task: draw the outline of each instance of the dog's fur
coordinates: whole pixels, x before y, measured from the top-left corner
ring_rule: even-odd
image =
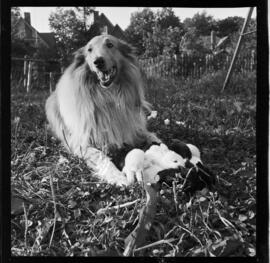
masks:
[[[134,53],[133,48],[126,43],[110,35],[102,35],[93,38],[88,44],[76,52],[73,63],[67,68],[58,83],[56,89],[47,100],[46,105],[46,114],[51,128],[54,133],[71,152],[85,159],[89,167],[95,170],[100,177],[111,183],[122,184],[127,184],[125,175],[120,172],[113,164],[107,156],[108,152],[112,150],[121,148],[125,144],[135,146],[145,141],[149,142],[161,142],[155,135],[147,131],[146,125],[145,110],[149,110],[149,105],[146,101],[144,96],[143,83],[140,72]],[[102,57],[104,64],[101,71],[97,66],[97,59]],[[104,77],[104,73],[110,76],[109,81],[105,84]]]

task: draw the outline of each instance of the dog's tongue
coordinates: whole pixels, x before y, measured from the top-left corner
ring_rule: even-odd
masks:
[[[101,81],[104,82],[108,81],[110,77],[110,76],[107,71],[105,72],[99,72],[98,75]]]

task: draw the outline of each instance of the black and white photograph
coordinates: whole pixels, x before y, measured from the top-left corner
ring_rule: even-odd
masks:
[[[211,257],[256,257],[258,252],[256,223],[257,219],[257,181],[256,120],[257,96],[257,6],[235,7],[154,7],[25,6],[11,6],[10,13],[10,64],[10,252],[12,257]]]

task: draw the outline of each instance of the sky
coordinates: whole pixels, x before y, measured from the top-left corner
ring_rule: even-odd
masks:
[[[196,13],[205,10],[208,15],[212,15],[216,19],[223,19],[229,16],[237,16],[246,17],[249,7],[245,8],[173,8],[175,15],[179,17],[182,22],[187,17],[191,18]],[[143,8],[133,7],[96,7],[96,10],[104,13],[107,17],[114,25],[117,24],[124,30],[126,29],[130,22],[131,13],[141,10]],[[49,24],[48,19],[51,12],[55,11],[56,7],[20,7],[22,13],[27,12],[31,12],[31,25],[35,28],[40,32],[50,32]],[[256,18],[256,7],[253,11],[252,18]],[[160,8],[150,8],[155,12]]]

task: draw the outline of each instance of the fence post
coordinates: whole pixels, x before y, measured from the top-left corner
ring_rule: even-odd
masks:
[[[32,65],[32,61],[29,61],[28,67],[28,71],[27,86],[27,94],[30,90],[31,82],[31,77]]]
[[[53,73],[51,72],[49,73],[50,83],[50,93],[52,93],[53,89]]]
[[[152,60],[153,75],[153,77],[157,77],[156,63],[156,58],[155,56]]]
[[[181,78],[184,79],[184,53],[182,53],[181,56]]]
[[[27,55],[25,55],[24,58],[25,59],[24,62],[23,77],[23,87],[26,88],[27,82]]]

